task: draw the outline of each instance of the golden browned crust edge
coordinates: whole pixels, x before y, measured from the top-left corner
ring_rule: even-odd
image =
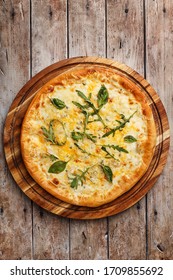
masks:
[[[144,174],[147,170],[152,159],[156,142],[156,130],[151,108],[147,102],[145,95],[138,86],[124,76],[117,74],[115,70],[104,67],[95,66],[85,67],[78,66],[63,73],[46,83],[37,93],[30,104],[24,118],[21,130],[21,151],[24,163],[27,169],[31,176],[38,184],[55,197],[59,199],[68,203],[75,204],[80,206],[97,207],[112,201],[124,193],[131,189]],[[93,197],[89,198],[79,197],[79,201],[74,201],[68,197],[63,195],[59,194],[58,189],[59,188],[49,181],[45,182],[44,177],[41,177],[37,167],[32,165],[32,160],[25,152],[25,140],[24,134],[27,133],[26,125],[27,117],[31,109],[34,108],[37,102],[42,94],[48,94],[50,86],[65,85],[68,81],[68,83],[75,78],[80,80],[82,78],[94,73],[106,75],[108,77],[113,75],[122,87],[131,92],[135,97],[137,101],[141,104],[144,116],[147,121],[148,137],[147,141],[143,144],[143,148],[145,152],[143,155],[143,163],[138,170],[134,173],[133,177],[130,177],[130,183],[126,176],[123,177],[119,185],[114,187],[108,195],[102,200],[97,201],[97,197]]]

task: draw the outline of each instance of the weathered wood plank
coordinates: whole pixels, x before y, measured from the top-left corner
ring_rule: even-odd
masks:
[[[71,56],[88,55],[105,56],[105,1],[101,0],[90,1],[83,1],[81,0],[75,1],[69,0],[69,55]],[[107,259],[107,219],[85,221],[71,220],[70,223],[70,259]]]
[[[169,0],[158,0],[152,1],[146,0],[146,24],[147,60],[147,79],[155,88],[164,104],[166,109],[171,127],[173,126],[173,95],[172,88],[173,78],[172,73],[173,49],[173,23],[172,19],[173,11],[173,2]],[[168,161],[163,173],[153,189],[149,192],[148,199],[148,259],[173,259],[173,225],[172,221],[173,209],[173,190],[171,186],[173,181],[173,142],[171,142],[170,151]],[[171,129],[171,138],[173,138],[173,132]]]
[[[3,125],[7,112],[12,101],[19,90],[26,82],[29,78],[30,73],[29,68],[30,49],[29,45],[30,41],[29,36],[29,1],[24,1],[15,0],[13,1],[0,1],[0,21],[1,33],[0,42],[1,46],[0,55],[0,82],[1,86],[0,105],[0,134],[3,135]],[[28,259],[32,258],[32,227],[31,204],[30,200],[23,194],[13,180],[7,168],[4,158],[2,145],[0,145],[0,245],[0,259]]]
[[[39,1],[33,0],[32,3],[32,73],[34,74],[38,72],[42,69],[51,64],[66,57],[67,52],[66,43],[66,24],[67,20],[66,15],[66,0],[55,1],[53,0],[45,1]],[[55,216],[45,211],[34,205],[33,212],[34,253],[34,259],[69,259],[69,220]]]
[[[62,59],[66,58],[67,50],[66,34],[67,32],[67,19],[66,15],[67,11],[67,1],[65,0],[54,1],[54,0],[43,1],[39,1],[33,0],[32,3],[32,22],[31,26],[32,34],[32,74],[35,74],[47,66]]]
[[[143,0],[137,1],[134,0],[130,1],[123,0],[121,1],[107,0],[107,53],[108,57],[124,63],[138,71],[140,74],[144,74],[144,45],[143,4]],[[146,255],[146,231],[145,224],[146,226],[145,198],[128,210],[113,217],[109,218],[109,259],[145,259]]]
[[[78,56],[105,56],[105,1],[101,0],[86,0],[82,1],[82,0],[75,1],[69,0],[69,57]]]

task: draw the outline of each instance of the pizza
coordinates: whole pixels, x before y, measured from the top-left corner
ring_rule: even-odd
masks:
[[[156,130],[152,112],[145,95],[137,85],[125,76],[108,67],[80,65],[68,70],[49,81],[37,92],[26,112],[21,129],[21,151],[24,163],[32,178],[44,189],[55,197],[67,203],[80,206],[95,207],[111,202],[132,188],[147,171],[154,153],[156,141]]]

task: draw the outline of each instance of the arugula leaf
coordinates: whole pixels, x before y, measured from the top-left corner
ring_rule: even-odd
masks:
[[[62,146],[66,143],[66,141],[67,135],[66,135],[63,123],[62,123],[58,120],[54,120],[56,119],[52,120],[51,120],[49,124],[49,129],[47,129],[47,128],[43,126],[41,127],[43,134],[45,137],[45,139],[55,145]],[[53,127],[54,125],[57,129],[57,125],[60,125],[64,132],[64,138],[60,143],[59,138],[59,134],[55,133],[57,134],[57,138],[55,135]]]
[[[74,138],[72,139],[76,141],[81,140],[86,136],[88,139],[95,143],[97,141],[95,140],[96,138],[97,137],[91,134],[89,134],[85,132],[84,134],[84,132],[80,133],[82,132],[77,132],[73,131],[71,134],[71,137]]]
[[[105,153],[106,151],[106,158],[112,158],[117,161],[119,161],[119,159],[115,158],[114,155],[109,152],[106,148],[106,146],[102,146],[101,148]]]
[[[80,147],[77,143],[74,143],[74,144],[78,149],[82,151],[82,153],[85,153],[90,155],[90,153],[89,153],[85,150]]]
[[[88,152],[82,148],[76,143],[73,144],[76,146],[80,151],[81,149],[81,152],[86,154],[91,155],[96,157],[97,156],[93,154]]]
[[[51,165],[48,170],[48,173],[53,173],[58,174],[64,171],[68,162],[67,160],[67,162],[63,161],[57,161]]]
[[[115,149],[118,150],[120,152],[128,153],[128,151],[122,147],[121,147],[117,145],[116,144]]]
[[[113,175],[111,168],[109,166],[101,164],[102,165],[100,165],[105,175],[107,180],[112,183]]]
[[[90,102],[90,100],[83,94],[84,93],[78,90],[76,90],[76,91],[78,95],[79,96],[83,99],[88,102]]]
[[[128,153],[128,151],[122,147],[118,145],[104,145],[101,147],[106,147],[113,148],[115,151],[115,149],[119,151],[120,152]]]
[[[101,109],[101,107],[107,103],[108,101],[108,99],[109,95],[106,87],[104,86],[106,85],[102,85],[98,93],[97,98],[98,107]]]
[[[89,116],[92,115],[97,115],[99,121],[103,123],[101,124],[105,125],[103,126],[106,127],[106,125],[103,120],[99,113],[99,110],[102,108],[98,108],[98,110],[91,101],[91,99],[90,101],[91,96],[90,94],[89,98],[82,93],[81,91],[77,90],[76,91],[79,97],[80,96],[88,105],[87,109],[88,108],[90,107],[93,111],[92,113],[88,114]]]
[[[79,177],[77,176],[75,177],[74,177],[70,185],[71,188],[77,189],[78,185],[80,181]]]
[[[96,140],[94,139],[98,138],[92,134],[85,133],[86,137],[94,143],[96,143]]]
[[[79,132],[72,131],[74,132],[71,133],[71,137],[74,138],[72,139],[77,141],[83,139],[83,133]]]
[[[66,107],[65,103],[63,103],[65,102],[57,98],[53,98],[51,99],[50,99],[52,103],[57,109],[61,110]]]
[[[117,130],[121,130],[125,127],[126,123],[128,123],[133,116],[137,111],[135,111],[130,117],[126,119],[124,116],[124,114],[122,120],[124,121],[120,122],[122,121],[118,121],[119,125],[114,128],[111,129],[106,133],[102,136],[102,138],[106,137],[112,134],[113,134],[114,137],[114,135]]]
[[[58,157],[52,154],[50,154],[48,155],[52,162],[53,161],[54,161],[58,159]]]
[[[86,112],[86,110],[85,109],[89,107],[87,105],[83,105],[77,102],[73,101],[71,102],[77,107],[82,110],[83,113],[83,111]]]
[[[71,184],[70,185],[71,189],[72,188],[78,189],[77,188],[79,184],[83,185],[83,181],[87,178],[85,178],[85,175],[91,167],[86,168],[84,171],[80,171],[81,173],[82,174],[77,174],[72,180]]]
[[[138,140],[131,135],[128,135],[124,137],[124,141],[128,143],[132,143],[137,141]]]
[[[53,120],[51,121],[50,121],[49,125],[49,129],[45,129],[47,128],[42,126],[41,128],[43,133],[43,134],[45,137],[45,139],[53,144],[57,144],[55,142],[54,132],[53,131],[53,126],[52,128],[53,124]]]

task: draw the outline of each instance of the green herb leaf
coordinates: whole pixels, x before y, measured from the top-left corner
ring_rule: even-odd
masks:
[[[41,127],[43,133],[46,138],[49,138],[50,136],[50,134],[49,129],[48,131],[45,127]]]
[[[75,146],[80,150],[81,150],[81,152],[86,154],[91,155],[96,157],[97,156],[93,154],[88,152],[84,149],[80,147],[77,143],[74,143]]]
[[[99,113],[99,110],[102,108],[98,108],[98,110],[91,101],[90,99],[91,97],[91,93],[89,97],[89,98],[82,93],[81,91],[77,90],[76,91],[78,95],[79,96],[87,103],[87,107],[84,108],[90,108],[94,111],[93,112],[89,114],[88,112],[88,116],[93,115],[91,116],[96,115],[97,115],[99,121],[103,123],[101,124],[105,125],[103,126],[106,127],[106,125],[103,120]],[[86,110],[85,113],[86,115]]]
[[[58,157],[54,156],[56,155],[50,154],[47,156],[52,160],[50,161],[54,161],[58,159]]]
[[[77,141],[83,139],[83,133],[79,132],[72,131],[74,132],[71,133],[71,137],[74,138],[72,139]]]
[[[58,120],[51,120],[49,124],[49,129],[46,129],[46,127],[41,127],[43,134],[45,137],[45,139],[55,145],[62,146],[66,143],[67,137],[64,127],[63,123],[62,123]],[[55,136],[54,130],[55,128],[56,134]],[[59,131],[59,133],[56,132]]]
[[[131,115],[130,116],[130,117],[126,119],[124,115],[122,114],[121,114],[123,122],[122,120],[122,122],[118,121],[119,125],[114,128],[111,129],[106,133],[102,136],[102,138],[106,137],[112,134],[113,134],[114,137],[114,135],[117,130],[121,130],[125,127],[126,123],[128,123],[133,116],[137,111],[136,111]]]
[[[116,147],[115,145],[115,149],[119,151],[120,152],[128,153],[128,151],[122,147],[121,147],[117,145]]]
[[[72,139],[76,141],[81,140],[85,137],[89,139],[90,140],[95,143],[96,141],[96,136],[92,135],[93,134],[89,134],[85,132],[80,133],[82,132],[77,132],[73,131],[71,134],[71,137],[74,138]]]
[[[109,95],[106,87],[104,86],[106,85],[102,85],[98,93],[97,97],[98,99],[97,98],[98,107],[100,108],[108,102],[108,99]]]
[[[119,161],[119,159],[115,158],[115,156],[109,152],[106,148],[107,147],[111,147],[109,145],[105,146],[107,145],[103,145],[101,148],[105,153],[106,151],[106,158],[113,158],[114,160]]]
[[[54,99],[51,99],[52,104],[58,109],[61,110],[66,107],[65,103],[63,103],[65,102],[57,98],[52,98]]]
[[[122,147],[118,145],[104,145],[101,147],[106,147],[104,148],[108,147],[109,148],[113,148],[114,150],[118,150],[120,152],[128,153],[128,151]]]
[[[71,102],[77,107],[82,110],[83,113],[83,111],[86,112],[86,110],[84,109],[88,108],[88,105],[83,105],[77,102],[73,101]]]
[[[81,91],[77,90],[76,91],[78,95],[79,96],[86,101],[90,101]]]
[[[132,143],[137,141],[138,140],[131,135],[128,135],[124,137],[124,141],[128,143]]]
[[[45,139],[53,144],[57,144],[55,142],[54,132],[53,131],[52,124],[53,126],[53,121],[54,120],[50,121],[49,125],[49,129],[45,129],[47,128],[42,126],[41,128],[43,133],[43,134],[45,137]]]
[[[112,183],[113,175],[111,168],[109,166],[101,164],[102,165],[100,165],[105,175],[107,180]]]
[[[89,169],[93,168],[93,166],[97,165],[95,164],[87,168],[83,171],[82,170],[78,170],[80,173],[81,174],[77,174],[74,178],[69,178],[72,179],[70,186],[73,188],[76,188],[76,190],[79,184],[83,185],[83,181],[86,179],[85,176]]]
[[[92,134],[85,133],[86,137],[94,143],[96,143],[96,139],[97,137]]]
[[[52,164],[48,170],[48,173],[53,173],[58,174],[64,171],[68,162],[62,161],[56,161],[56,162]]]
[[[77,189],[79,183],[79,179],[76,175],[76,177],[74,177],[70,185],[71,188]]]

